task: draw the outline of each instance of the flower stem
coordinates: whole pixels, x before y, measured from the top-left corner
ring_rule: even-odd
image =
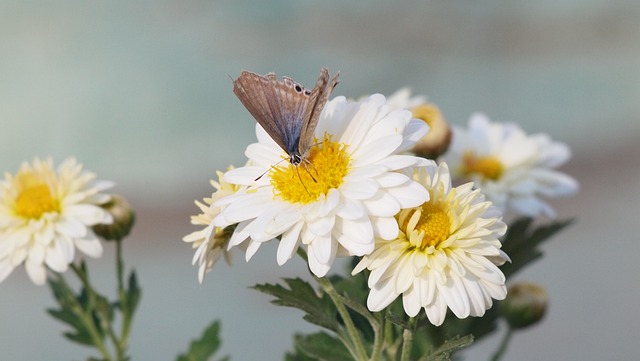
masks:
[[[505,333],[501,342],[498,349],[496,351],[491,360],[494,361],[499,361],[502,357],[506,351],[508,345],[513,335],[514,330],[510,326],[506,326],[508,327],[506,333]]]
[[[75,297],[69,300],[73,300],[72,310],[89,333],[93,343],[105,360],[109,361],[113,360],[103,341],[103,340],[97,328],[92,315],[94,302],[93,299],[93,291],[88,280],[75,264],[71,264],[71,268],[81,281],[90,296],[89,296],[92,300],[92,306],[87,310],[85,310]],[[60,282],[69,290],[71,289],[62,274],[58,274]]]
[[[325,292],[328,294],[336,307],[346,327],[349,338],[354,348],[356,355],[352,355],[358,360],[368,360],[368,356],[361,339],[358,331],[353,322],[353,321],[339,295],[327,277],[316,277],[316,279]]]
[[[317,282],[330,297],[342,319],[346,327],[348,338],[351,344],[344,344],[350,351],[356,360],[360,360],[364,361],[369,359],[357,329],[354,324],[352,319],[344,303],[330,281],[327,277],[318,277],[313,275]],[[298,255],[308,262],[308,257],[306,253],[302,248],[298,248],[297,253]]]
[[[412,317],[409,320],[410,328],[404,329],[403,334],[403,344],[402,348],[400,361],[409,361],[410,359],[412,347],[413,340],[413,336],[416,328],[416,318]]]
[[[127,293],[124,287],[123,268],[124,268],[122,256],[122,243],[120,239],[115,241],[116,245],[116,262],[117,284],[118,289],[117,291],[123,318],[121,329],[121,336],[119,341],[115,343],[118,357],[118,360],[125,360],[126,356],[125,352],[127,347],[132,315],[128,306]]]

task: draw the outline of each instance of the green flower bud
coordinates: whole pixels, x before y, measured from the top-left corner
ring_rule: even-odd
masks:
[[[520,329],[528,327],[535,324],[541,320],[546,312],[548,301],[548,296],[546,290],[542,287],[535,284],[522,282],[512,285],[508,290],[505,300],[500,303],[500,310],[502,314],[513,329]]]
[[[118,195],[112,195],[111,200],[103,205],[102,208],[109,212],[113,218],[113,224],[101,224],[93,227],[94,232],[106,240],[121,240],[129,234],[133,226],[135,218],[135,213],[126,199]]]

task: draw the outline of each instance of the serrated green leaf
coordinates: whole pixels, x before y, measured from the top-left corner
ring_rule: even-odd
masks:
[[[259,291],[275,297],[277,299],[270,301],[276,305],[290,307],[299,309],[307,313],[302,318],[309,322],[328,329],[337,332],[339,326],[336,317],[336,311],[335,307],[327,295],[318,295],[309,283],[299,278],[291,279],[288,278],[283,280],[288,284],[288,289],[280,285],[266,284],[253,286],[253,288]]]
[[[511,258],[511,263],[505,263],[501,268],[506,277],[510,277],[517,272],[536,259],[542,256],[542,251],[537,247],[543,242],[548,240],[554,235],[567,226],[572,223],[572,220],[560,221],[554,222],[536,227],[532,227],[534,221],[530,218],[521,218],[509,225],[508,231],[503,242],[502,250]]]
[[[318,361],[350,361],[354,360],[350,353],[339,339],[331,336],[324,332],[319,332],[309,335],[296,335],[294,338],[294,344],[295,354],[288,354],[286,359],[293,361],[309,361],[313,360]]]
[[[220,346],[221,342],[219,336],[220,325],[219,321],[215,321],[207,327],[200,338],[195,340],[190,343],[189,349],[186,354],[182,354],[178,356],[177,361],[206,361],[210,359]],[[229,360],[226,356],[223,360]]]

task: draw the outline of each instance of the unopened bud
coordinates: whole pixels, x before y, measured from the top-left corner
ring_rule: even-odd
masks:
[[[414,153],[419,156],[430,159],[435,159],[447,150],[451,141],[452,133],[450,128],[443,116],[439,108],[433,104],[428,103],[419,106],[413,109],[413,117],[423,120],[430,128],[427,134],[417,142],[413,149]]]
[[[118,195],[112,195],[111,200],[102,206],[102,208],[109,212],[113,218],[113,222],[110,224],[101,224],[93,227],[94,232],[106,240],[120,240],[127,236],[132,228],[135,220],[135,213],[126,199]]]
[[[530,283],[518,283],[509,287],[506,298],[500,304],[500,310],[502,314],[513,329],[521,329],[532,325],[540,321],[545,314],[548,302],[548,298],[546,290],[542,287],[538,285]]]

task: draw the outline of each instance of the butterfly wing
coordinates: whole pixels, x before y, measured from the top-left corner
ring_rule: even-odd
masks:
[[[243,70],[240,75],[233,83],[233,92],[252,115],[278,145],[290,155],[297,151],[299,138],[304,115],[309,101],[309,92],[290,78],[284,77],[283,81],[278,81],[274,72],[263,76]]]
[[[339,71],[329,82],[329,73],[327,69],[323,67],[315,86],[309,96],[309,100],[302,121],[300,136],[297,152],[301,157],[305,156],[311,146],[314,139],[314,133],[318,123],[320,114],[333,90],[338,83]]]

